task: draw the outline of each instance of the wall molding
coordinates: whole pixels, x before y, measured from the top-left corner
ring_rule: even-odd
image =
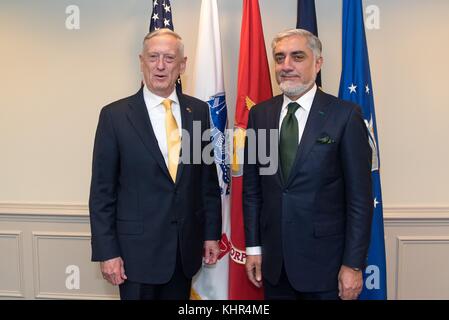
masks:
[[[54,203],[10,202],[0,202],[0,216],[9,215],[30,215],[61,216],[84,217],[89,216],[89,209],[87,204],[79,203]],[[449,205],[433,206],[384,206],[384,220],[407,219],[449,219]]]
[[[407,219],[419,219],[423,220],[436,219],[449,219],[449,206],[392,206],[390,207],[384,207],[384,220]]]
[[[74,300],[120,300],[119,296],[115,295],[94,295],[72,294],[67,294],[47,293],[43,293],[38,295],[37,296],[36,294],[35,299],[44,299],[63,300],[67,300],[65,299]]]
[[[90,215],[89,214],[88,204],[72,203],[42,203],[20,202],[0,202],[0,214],[29,215],[53,215],[60,216],[58,215],[71,216],[81,216],[81,217]]]
[[[24,272],[23,259],[23,236],[22,231],[4,230],[0,230],[0,238],[11,238],[16,240],[17,259],[18,259],[17,267],[18,281],[19,281],[18,286],[18,290],[13,291],[7,290],[0,290],[0,297],[21,298],[25,298],[24,287],[24,275],[23,270]]]
[[[53,296],[63,296],[67,294],[63,293],[55,293],[41,292],[40,276],[42,268],[40,261],[40,248],[39,244],[41,239],[56,239],[85,240],[83,241],[90,240],[90,234],[83,232],[40,232],[32,231],[32,244],[34,280],[34,286],[35,298],[49,298]]]
[[[40,262],[40,251],[39,244],[40,240],[59,240],[64,239],[69,240],[90,241],[90,233],[82,232],[40,232],[34,231],[32,234],[32,238],[34,273],[34,299],[72,299],[95,300],[101,300],[118,299],[118,296],[114,295],[85,294],[81,293],[51,292],[41,291],[40,277],[42,269]]]
[[[11,221],[34,222],[59,222],[88,223],[89,221],[89,213],[88,206],[84,204],[62,203],[26,203],[0,202],[0,221]]]
[[[429,235],[421,236],[423,235],[417,235],[413,236],[396,236],[396,268],[395,299],[399,300],[403,299],[403,292],[401,291],[402,285],[406,280],[403,276],[404,264],[403,252],[406,246],[416,244],[422,244],[429,245],[437,243],[447,243],[449,246],[449,236]]]
[[[52,289],[41,288],[36,271],[40,268],[38,253],[39,239],[52,238],[85,238],[90,237],[88,208],[87,204],[59,203],[24,203],[0,202],[0,223],[3,229],[10,229],[5,232],[23,232],[20,236],[20,246],[23,253],[30,257],[33,264],[32,270],[22,269],[23,276],[21,287],[22,292],[0,292],[0,299],[5,297],[10,298],[45,299],[116,299],[117,297],[106,291],[104,295],[95,293],[65,292],[56,292]],[[392,275],[389,279],[389,298],[395,299],[404,297],[406,293],[401,286],[406,280],[407,273],[400,272],[406,262],[400,258],[404,248],[416,241],[424,241],[431,245],[431,240],[445,241],[448,236],[449,224],[449,205],[435,206],[405,206],[384,206],[384,214],[386,245],[389,249],[388,266]],[[51,231],[42,231],[42,222],[51,223]],[[25,292],[25,288],[33,288]],[[74,224],[67,229],[68,224]],[[34,224],[39,223],[39,228]]]
[[[399,227],[405,227],[420,226],[418,227],[431,226],[433,227],[438,226],[449,226],[449,207],[445,206],[420,207],[416,206],[400,206],[395,207],[384,207],[384,226],[387,227],[391,226],[392,227],[398,226]]]

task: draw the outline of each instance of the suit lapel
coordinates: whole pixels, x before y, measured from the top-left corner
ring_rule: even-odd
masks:
[[[192,109],[189,105],[183,94],[178,92],[178,97],[180,105],[182,128],[184,130],[183,137],[187,132],[190,138],[190,143],[185,146],[181,142],[181,155],[180,159],[182,159],[182,155],[186,152],[190,152],[190,147],[193,143],[192,139],[194,139],[193,132],[193,118]],[[178,166],[176,178],[176,183],[180,181],[185,165],[181,160]],[[194,155],[190,154],[190,158]],[[190,159],[191,163],[194,159]]]
[[[273,106],[268,108],[269,112],[268,113],[267,126],[268,130],[273,129],[278,130],[278,136],[277,138],[279,142],[279,122],[283,101],[283,95],[280,95],[273,98]],[[277,180],[280,186],[282,186],[284,182],[281,170],[279,148],[277,148],[278,169],[276,172]],[[267,139],[269,139],[270,132],[267,132]],[[270,154],[271,159],[274,156]],[[267,147],[267,151],[271,149]]]
[[[287,182],[287,186],[291,182],[293,178],[299,171],[308,154],[312,148],[320,134],[323,127],[328,117],[328,110],[330,101],[326,98],[326,94],[319,89],[317,89],[306,124],[296,155],[292,170]]]
[[[148,111],[145,104],[143,96],[143,91],[144,90],[140,89],[137,94],[132,97],[129,104],[130,108],[128,110],[127,114],[128,118],[139,135],[143,143],[149,152],[153,157],[160,167],[162,171],[167,177],[171,180],[169,172],[162,154],[159,147],[151,122],[149,118]]]

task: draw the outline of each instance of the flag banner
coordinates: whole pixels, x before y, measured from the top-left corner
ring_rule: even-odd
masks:
[[[174,30],[172,15],[172,8],[169,0],[153,0],[153,8],[150,21],[149,31],[152,32],[158,30],[162,28],[167,28],[171,30]],[[181,78],[178,78],[176,85],[177,92],[182,92]]]
[[[162,28],[166,28],[174,30],[173,22],[172,18],[171,5],[169,0],[153,0],[153,7],[150,24],[149,31],[151,32]]]
[[[222,238],[220,242],[220,251],[219,259],[216,265],[210,266],[204,264],[192,281],[191,299],[200,300],[206,300],[217,299],[224,300],[228,299],[229,253],[231,248],[229,240],[230,236],[230,167],[229,152],[226,134],[227,120],[227,108],[225,94],[220,33],[217,0],[202,0],[199,23],[197,48],[196,49],[194,79],[194,96],[208,103],[210,114],[212,134],[212,141],[214,145],[214,154],[221,192],[222,208]]]
[[[243,10],[240,43],[237,95],[233,147],[231,204],[231,238],[232,248],[230,253],[229,274],[229,299],[244,300],[254,300],[263,298],[263,289],[255,287],[248,279],[245,268],[246,254],[243,220],[242,196],[243,152],[249,109],[256,104],[272,97],[272,90],[271,83],[259,6],[258,0],[243,0]]]
[[[312,33],[318,37],[318,31],[316,13],[315,4],[315,0],[298,0],[297,9],[297,19],[296,28],[304,29]],[[317,86],[321,88],[321,71],[317,74],[316,82]]]
[[[359,298],[365,300],[378,300],[387,299],[385,249],[384,236],[383,207],[381,194],[379,152],[378,146],[376,120],[368,54],[363,17],[362,0],[343,0],[343,20],[342,71],[339,92],[339,97],[353,102],[362,107],[363,114],[369,134],[369,142],[373,151],[372,166],[373,200],[374,212],[371,234],[371,240],[368,255],[367,266],[364,272],[364,283],[363,290]]]

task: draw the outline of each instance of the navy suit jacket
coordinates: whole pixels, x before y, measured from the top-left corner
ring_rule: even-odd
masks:
[[[221,236],[221,200],[215,164],[207,165],[202,161],[198,164],[179,163],[175,184],[171,179],[152,127],[141,89],[134,95],[115,102],[103,108],[100,114],[94,145],[92,176],[89,205],[92,237],[92,261],[102,261],[121,256],[124,261],[125,273],[129,280],[142,283],[159,284],[169,281],[175,268],[178,244],[185,275],[190,278],[198,271],[202,263],[203,245],[205,240],[218,240]],[[181,110],[182,127],[190,134],[191,145],[185,144],[189,141],[183,132],[181,153],[190,153],[190,159],[193,160],[193,121],[201,122],[201,133],[209,127],[209,110],[207,104],[195,98],[178,93]],[[197,142],[203,149],[209,142]]]
[[[362,268],[365,264],[369,244],[373,206],[371,180],[371,171],[372,153],[368,140],[368,133],[358,106],[327,94],[318,89],[316,93],[290,175],[284,182],[279,166],[273,175],[260,175],[260,170],[267,166],[258,160],[255,164],[248,163],[248,142],[246,148],[243,182],[243,205],[246,243],[247,247],[262,246],[262,273],[266,280],[273,284],[278,282],[283,263],[290,282],[295,289],[302,292],[314,292],[336,290],[338,274],[341,265]],[[249,113],[248,129],[279,129],[279,120],[283,99],[281,95],[254,106]],[[265,150],[270,150],[270,141],[265,142],[257,139],[259,149],[263,143]],[[275,148],[275,154],[269,155],[272,159],[279,154]]]

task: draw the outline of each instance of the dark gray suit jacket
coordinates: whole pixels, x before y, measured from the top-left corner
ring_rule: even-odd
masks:
[[[101,261],[120,256],[124,259],[126,274],[129,280],[142,283],[158,284],[166,282],[170,279],[175,267],[177,247],[179,242],[184,274],[190,278],[199,270],[202,262],[204,240],[218,240],[221,236],[221,201],[215,164],[207,165],[203,162],[199,164],[179,164],[176,181],[173,183],[153,131],[141,89],[134,95],[115,102],[103,108],[100,115],[95,141],[89,206],[92,236],[92,261]],[[201,121],[201,132],[209,128],[209,110],[207,104],[195,98],[178,93],[181,110],[182,125],[192,138],[193,121]],[[183,136],[182,153],[189,153],[192,160],[192,144],[186,147]],[[202,150],[208,142],[201,142]]]
[[[365,262],[369,244],[373,206],[371,180],[371,151],[368,141],[368,133],[358,106],[327,94],[318,89],[315,96],[291,173],[287,181],[284,181],[279,168],[274,175],[260,175],[259,170],[264,166],[259,161],[255,164],[244,163],[243,200],[246,246],[262,246],[262,272],[266,280],[273,284],[277,284],[283,263],[290,282],[296,290],[304,292],[314,292],[336,290],[338,273],[341,265],[362,268]],[[248,129],[278,129],[283,96],[278,96],[252,107],[249,116]],[[266,150],[269,150],[269,140],[266,144]]]

